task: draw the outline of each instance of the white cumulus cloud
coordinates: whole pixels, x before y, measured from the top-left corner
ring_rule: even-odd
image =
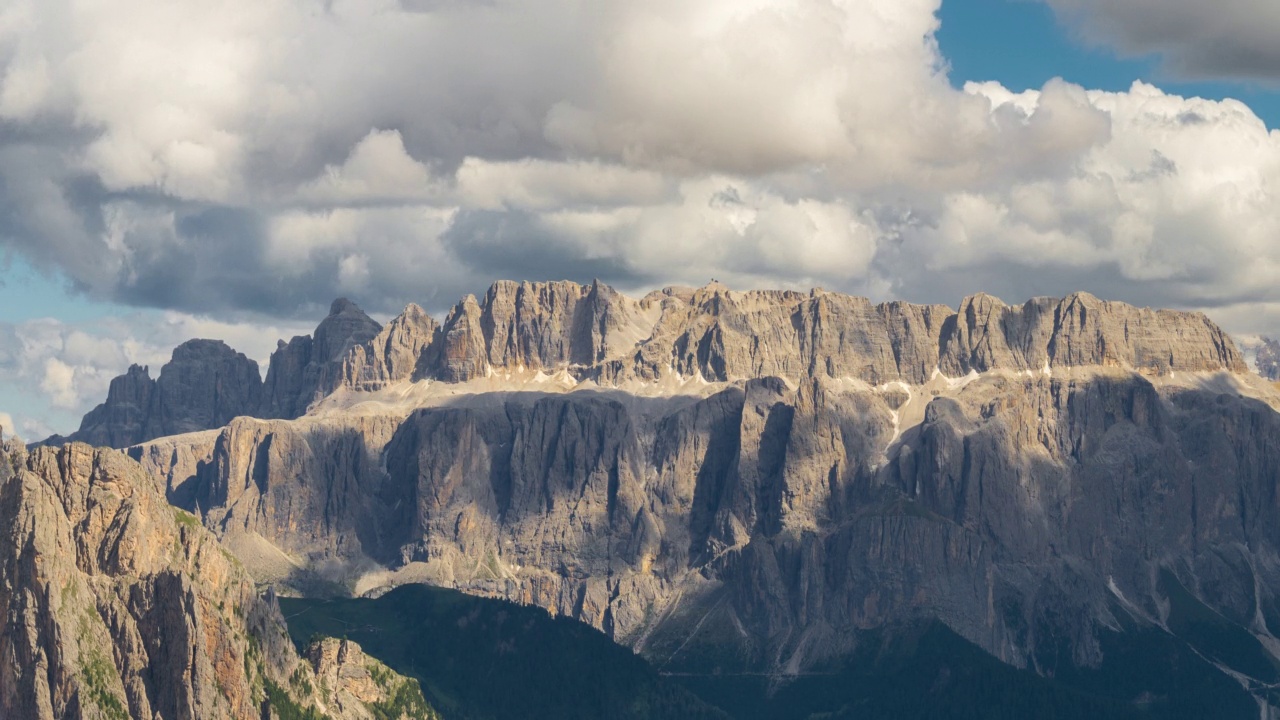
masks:
[[[1137,303],[1209,310],[1235,331],[1280,335],[1279,137],[1240,102],[1179,97],[1142,82],[1123,92],[1102,92],[1058,81],[1018,94],[992,82],[953,88],[935,38],[940,0],[660,0],[649,2],[354,0],[48,2],[9,0],[0,14],[0,247],[65,278],[87,296],[152,309],[99,327],[11,323],[0,360],[52,404],[82,409],[104,395],[107,381],[134,361],[158,366],[181,339],[212,334],[262,361],[277,338],[311,328],[334,295],[348,294],[372,312],[387,316],[413,300],[436,312],[497,278],[603,280],[629,291],[716,278],[737,286],[824,287],[886,298],[952,303],[980,289],[1012,300],[1079,290]],[[1158,52],[1196,72],[1265,75],[1276,18],[1272,6],[1241,0],[1219,7],[1185,2],[1046,0],[1091,37],[1134,53]],[[1226,37],[1254,60],[1227,57]]]

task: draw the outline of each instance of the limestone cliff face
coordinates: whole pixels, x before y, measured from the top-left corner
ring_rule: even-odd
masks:
[[[411,304],[398,316],[369,340],[349,348],[342,356],[339,368],[326,376],[320,391],[327,394],[341,388],[363,391],[376,390],[399,381],[412,379],[420,357],[435,339],[439,326],[421,307]]]
[[[286,343],[282,340],[270,359],[261,406],[252,415],[267,418],[293,418],[301,416],[314,401],[339,385],[342,377],[361,382],[377,378],[380,372],[386,372],[386,358],[364,348],[366,343],[370,343],[383,332],[383,328],[349,300],[342,298],[334,301],[327,316],[317,327],[312,336],[298,336]],[[360,360],[347,356],[360,352]],[[388,342],[388,338],[383,341],[384,351]],[[412,324],[408,320],[401,326]],[[393,344],[403,342],[398,338]]]
[[[415,369],[415,378],[434,378],[449,382],[463,382],[484,376],[489,368],[486,361],[488,352],[482,325],[482,311],[474,296],[468,295],[449,312],[438,339],[430,345],[421,357]]]
[[[169,474],[171,500],[202,511],[205,522],[225,535],[241,533],[273,539],[293,538],[279,546],[287,549],[302,548],[332,557],[358,555],[362,547],[374,555],[405,543],[396,505],[400,498],[390,491],[380,474],[379,450],[398,428],[394,418],[356,417],[345,421],[319,422],[260,421],[242,417],[226,427],[210,442],[202,437],[191,456],[197,462],[186,467],[191,474]],[[163,457],[150,460],[151,468],[163,465]]]
[[[124,447],[151,439],[147,434],[151,408],[151,397],[156,384],[150,376],[147,368],[133,364],[125,374],[111,380],[106,401],[89,412],[83,419],[79,431],[64,441],[80,440],[95,445],[115,447]]]
[[[73,443],[61,448],[6,455],[0,475],[0,616],[6,619],[0,638],[0,715],[18,718],[149,718],[260,717],[260,702],[254,691],[264,654],[287,655],[271,606],[258,598],[248,577],[192,517],[168,507],[153,480],[119,453]],[[251,635],[260,650],[251,650]]]
[[[597,282],[587,286],[569,282],[541,283],[517,283],[506,281],[493,284],[485,298],[481,322],[486,342],[487,362],[494,368],[526,367],[533,369],[557,369],[565,367],[592,367],[617,352],[627,349],[642,337],[626,337],[626,330],[639,313],[638,303]]]
[[[483,375],[489,370],[533,369],[570,371],[575,377],[609,384],[632,379],[653,380],[672,375],[699,376],[714,382],[776,376],[797,380],[814,377],[853,378],[876,385],[892,381],[923,383],[937,370],[953,376],[996,369],[1023,370],[1050,367],[1116,366],[1157,374],[1175,371],[1244,370],[1243,358],[1228,337],[1201,314],[1140,309],[1079,294],[1060,300],[1039,298],[1013,308],[985,294],[964,299],[958,312],[949,308],[896,302],[874,305],[865,299],[816,290],[809,293],[774,291],[735,292],[714,284],[697,290],[670,288],[635,302],[598,283],[586,287],[570,283],[503,283],[495,284],[481,301],[467,299],[452,311],[439,341],[424,352],[417,375],[459,383]]]
[[[284,704],[317,708],[336,720],[375,718],[370,709],[408,681],[362,655],[357,646],[346,646],[335,666],[298,661],[272,595],[262,599],[242,567],[192,515],[168,505],[157,482],[123,454],[78,443],[27,452],[16,442],[0,447],[0,658],[0,716],[11,718],[171,718],[180,719],[277,717]],[[303,682],[321,671],[344,680],[332,686],[339,695],[326,696],[315,682]],[[375,676],[359,684],[356,665]],[[415,717],[431,717],[424,705]]]
[[[1037,370],[1043,367],[1073,367],[1104,366],[1133,368],[1155,373],[1228,369],[1233,372],[1245,372],[1245,363],[1231,339],[1202,314],[1136,308],[1122,303],[1102,301],[1083,292],[1059,300],[1038,298],[1013,308],[988,295],[977,295],[963,301],[952,328],[943,334],[940,366],[945,373],[965,374],[970,370],[981,372],[993,369]]]
[[[319,695],[315,708],[329,717],[347,720],[436,720],[440,717],[427,703],[416,680],[404,678],[379,661],[365,654],[358,644],[345,639],[324,638],[314,642],[306,649],[305,658]]]
[[[963,383],[878,387],[819,377],[796,386],[776,377],[731,384],[707,396],[637,397],[615,392],[523,393],[467,397],[408,415],[264,423],[242,418],[221,432],[191,476],[204,521],[232,545],[246,537],[263,538],[304,565],[350,564],[354,581],[371,559],[397,572],[391,582],[427,581],[533,604],[591,623],[674,670],[796,672],[849,649],[859,631],[924,617],[937,618],[1008,662],[1047,671],[1062,647],[1081,665],[1099,661],[1101,634],[1123,627],[1168,625],[1171,597],[1184,591],[1246,632],[1263,652],[1274,644],[1280,615],[1279,504],[1275,503],[1280,416],[1265,403],[1215,389],[1159,384],[1134,371],[1099,366],[1088,370],[987,373]]]
[[[1279,397],[1270,386],[1246,387],[1242,357],[1228,338],[1202,315],[1139,309],[1081,294],[1009,306],[982,294],[952,308],[869,301],[827,292],[733,292],[722,287],[670,288],[633,301],[600,285],[498,283],[482,298],[466,297],[439,327],[413,308],[381,330],[335,304],[343,328],[283,347],[268,380],[269,395],[299,367],[311,383],[280,396],[313,399],[326,388],[354,393],[417,380],[457,384],[497,375],[567,375],[586,383],[571,392],[480,392],[481,382],[413,408],[271,420],[240,418],[217,430],[131,448],[175,502],[195,513],[263,580],[290,585],[300,573],[328,574],[363,591],[399,582],[425,581],[534,604],[590,623],[674,670],[795,673],[849,650],[862,630],[933,617],[1010,663],[1048,672],[1064,651],[1078,665],[1098,662],[1106,633],[1139,626],[1178,632],[1173,605],[1189,598],[1228,620],[1269,658],[1280,644],[1280,577],[1275,449],[1280,446]],[[689,391],[664,395],[662,388],[699,379]]]
[[[505,281],[494,284],[480,301],[470,295],[451,310],[438,340],[422,355],[417,376],[459,383],[485,375],[488,371],[525,369],[552,372],[568,369],[584,375],[609,358],[629,350],[650,334],[644,304],[626,297],[598,282],[586,286],[568,282],[538,283]]]
[[[192,339],[175,349],[170,361],[163,366],[158,379],[152,380],[146,368],[135,365],[111,382],[107,400],[85,416],[78,431],[67,438],[53,438],[51,444],[73,441],[120,448],[164,436],[220,427],[236,416],[257,413],[262,393],[262,383],[257,364],[220,341]]]
[[[257,416],[267,418],[292,418],[302,415],[314,396],[317,372],[311,366],[313,339],[308,335],[292,337],[287,343],[281,339],[270,358],[261,401]]]

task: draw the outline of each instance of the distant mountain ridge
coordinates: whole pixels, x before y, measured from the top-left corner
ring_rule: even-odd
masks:
[[[278,349],[260,402],[287,418],[240,417],[210,431],[158,438],[129,448],[175,504],[195,514],[260,581],[309,592],[375,593],[409,582],[423,582],[538,606],[590,624],[670,673],[793,679],[855,653],[868,634],[935,622],[1009,665],[1046,675],[1146,662],[1164,640],[1205,661],[1193,675],[1216,687],[1238,688],[1231,707],[1280,707],[1272,689],[1280,678],[1280,499],[1280,390],[1249,372],[1231,339],[1201,314],[1141,309],[1080,294],[1010,306],[983,294],[968,298],[957,308],[883,303],[826,292],[734,292],[719,286],[658,291],[636,301],[597,283],[496,283],[483,298],[465,297],[440,325],[414,309],[381,328],[348,302],[337,302],[315,337],[296,339]],[[1138,673],[1130,687],[1157,706],[1179,705],[1167,680]]]
[[[47,440],[48,445],[74,440],[121,448],[165,436],[220,427],[238,416],[288,420],[302,416],[314,402],[338,390],[373,391],[401,381],[424,379],[461,383],[511,369],[557,373],[604,385],[689,376],[715,382],[774,376],[792,380],[850,377],[876,385],[894,381],[923,384],[936,372],[953,377],[999,369],[1021,371],[1060,367],[1113,366],[1155,373],[1246,369],[1243,358],[1228,336],[1202,314],[1143,309],[1078,293],[1063,299],[1037,298],[1013,307],[983,293],[963,299],[959,308],[894,302],[873,305],[866,299],[818,290],[735,292],[715,283],[699,289],[670,287],[635,300],[599,283],[500,281],[479,300],[469,295],[452,308],[442,326],[415,304],[383,327],[347,299],[338,299],[312,335],[279,342],[263,383],[256,363],[218,341],[192,340],[178,347],[155,381],[138,365],[112,381],[107,400],[85,416],[77,433]]]

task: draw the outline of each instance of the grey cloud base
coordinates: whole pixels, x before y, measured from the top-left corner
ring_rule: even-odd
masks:
[[[1066,20],[1078,26],[1090,40],[1111,45],[1126,54],[1139,55],[1157,54],[1163,57],[1169,70],[1185,77],[1201,78],[1254,79],[1273,82],[1280,77],[1280,52],[1273,41],[1280,24],[1280,9],[1266,0],[1227,0],[1211,4],[1180,0],[1044,0]]]

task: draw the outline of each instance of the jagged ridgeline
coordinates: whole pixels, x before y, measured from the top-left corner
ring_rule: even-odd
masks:
[[[334,391],[374,391],[402,381],[430,379],[456,383],[515,372],[563,373],[574,382],[588,381],[608,387],[691,377],[720,382],[775,376],[796,381],[813,378],[852,378],[876,385],[891,381],[924,384],[937,372],[956,378],[974,372],[1084,366],[1128,367],[1158,373],[1225,369],[1244,372],[1244,363],[1230,339],[1202,314],[1140,309],[1078,293],[1064,300],[1040,298],[1012,308],[985,294],[964,299],[959,309],[895,302],[873,306],[867,299],[826,292],[733,292],[714,284],[700,289],[668,288],[635,301],[602,284],[499,282],[480,301],[468,295],[450,311],[443,326],[414,304],[384,328],[348,300],[338,299],[312,335],[279,342],[263,383],[256,363],[217,340],[192,340],[178,347],[155,381],[139,365],[112,381],[107,400],[85,416],[79,430],[68,438],[49,438],[51,444],[72,440],[122,448],[159,437],[220,427],[236,416],[294,419]]]
[[[80,431],[129,447],[173,503],[192,512],[262,582],[308,594],[375,595],[406,582],[422,582],[537,606],[593,626],[707,697],[746,699],[761,682],[757,711],[785,690],[837,674],[847,686],[885,688],[891,676],[868,671],[866,658],[916,658],[950,678],[964,674],[930,648],[975,649],[1008,668],[1059,684],[1039,686],[1040,698],[1062,695],[1120,713],[1163,718],[1210,709],[1221,717],[1253,717],[1274,702],[1280,623],[1280,392],[1248,370],[1232,340],[1202,314],[1135,308],[1082,294],[1009,306],[982,294],[954,308],[868,301],[829,292],[734,292],[720,286],[665,290],[632,300],[602,285],[498,283],[481,299],[465,298],[440,325],[415,307],[383,328],[342,300],[312,336],[281,345],[260,388],[217,392],[249,403],[230,423],[206,406],[187,411],[203,392],[162,393],[167,365],[144,402],[123,383]],[[931,711],[824,688],[809,694],[831,699],[821,713],[878,702],[884,717]],[[919,675],[898,694],[946,703],[947,682]],[[1138,672],[1171,658],[1184,658],[1168,673]],[[215,419],[175,426],[175,417]]]

